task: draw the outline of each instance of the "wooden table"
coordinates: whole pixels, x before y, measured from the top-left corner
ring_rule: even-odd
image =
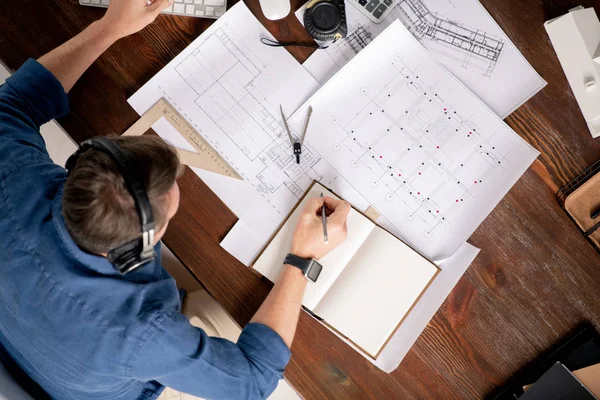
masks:
[[[542,154],[472,236],[469,242],[483,249],[397,370],[388,375],[380,371],[306,315],[302,315],[286,377],[303,396],[310,399],[333,398],[353,399],[426,398],[481,398],[510,378],[513,374],[570,331],[581,321],[588,320],[598,329],[600,324],[600,258],[558,206],[554,195],[559,188],[600,157],[600,142],[592,140],[542,25],[544,21],[566,12],[575,2],[564,0],[481,0],[490,13],[549,85],[505,121]],[[139,117],[125,101],[211,24],[210,20],[163,16],[143,32],[119,41],[90,68],[70,94],[71,113],[58,121],[77,142],[96,135],[121,134]],[[219,242],[235,223],[237,218],[189,169],[180,181],[183,202],[164,239],[177,256],[240,324],[247,323],[272,286],[257,277],[219,247]],[[22,0],[0,2],[0,59],[11,69],[17,69],[28,57],[39,57],[81,31],[88,24],[102,15],[102,10],[78,6],[77,0]],[[251,10],[279,40],[310,39],[293,15],[274,23],[263,19],[257,0],[246,0]],[[311,53],[311,49],[291,49],[300,63]],[[293,10],[299,7],[302,0],[292,0]],[[592,0],[575,3],[592,6]]]

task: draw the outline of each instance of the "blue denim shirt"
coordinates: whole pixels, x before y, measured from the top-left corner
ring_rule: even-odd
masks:
[[[264,398],[274,390],[291,355],[289,350],[278,334],[265,325],[253,323],[246,325],[237,343],[207,336],[205,332],[192,326],[180,312],[180,302],[175,282],[160,265],[160,246],[157,261],[125,276],[119,275],[105,258],[86,253],[79,249],[70,237],[61,214],[61,199],[66,170],[51,161],[39,132],[39,125],[68,112],[68,99],[59,81],[35,60],[28,60],[0,89],[0,259],[0,342],[10,357],[54,399],[155,399],[165,385],[200,397],[232,399]]]

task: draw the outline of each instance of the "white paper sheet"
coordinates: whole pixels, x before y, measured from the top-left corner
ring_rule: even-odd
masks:
[[[546,83],[531,66],[480,3],[476,0],[402,0],[380,24],[375,24],[349,3],[346,7],[346,13],[348,24],[348,36],[324,50],[318,50],[304,63],[305,67],[322,85],[370,42],[395,20],[399,19],[430,52],[441,63],[498,115],[504,118],[544,87]],[[302,22],[304,7],[295,13]]]
[[[301,129],[308,104],[313,111],[305,142],[333,166],[337,178],[328,187],[336,193],[339,185],[350,185],[372,205],[389,224],[430,260],[441,260],[453,254],[471,235],[539,154],[458,81],[421,46],[400,22],[392,24],[315,94],[289,121],[292,128]]]
[[[264,246],[266,242],[258,239],[251,228],[247,227],[243,221],[238,221],[232,228],[220,244],[224,249],[246,266],[250,266],[253,261],[258,255],[260,251]]]
[[[478,254],[480,250],[465,242],[453,256],[440,265],[441,271],[431,284],[428,289],[405,319],[374,363],[381,369],[389,373],[396,369],[432,318]]]
[[[254,237],[262,243],[267,240],[313,180],[322,177],[317,169],[304,165],[296,166],[292,161],[292,147],[280,121],[279,104],[290,114],[317,89],[318,84],[285,49],[268,47],[259,42],[261,37],[272,38],[270,34],[250,12],[242,1],[233,7],[129,99],[129,103],[141,115],[163,97],[181,113],[195,128],[243,177],[244,181],[235,180],[201,170],[193,169],[203,180],[251,230]],[[159,121],[154,127],[159,135],[179,147],[190,148],[176,130],[167,121]],[[310,150],[306,149],[306,160],[310,160]]]

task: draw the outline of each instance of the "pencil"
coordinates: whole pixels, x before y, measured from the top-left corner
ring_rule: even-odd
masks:
[[[326,211],[325,202],[322,207],[322,222],[323,226],[324,242],[326,244],[328,244],[327,222],[326,217]],[[324,196],[322,192],[320,196],[322,198],[324,198]]]

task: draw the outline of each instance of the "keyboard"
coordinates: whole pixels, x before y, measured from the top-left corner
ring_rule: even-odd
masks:
[[[400,0],[349,0],[350,3],[357,8],[371,20],[376,23],[380,23],[389,13],[396,5]]]
[[[166,14],[199,17],[216,19],[223,15],[226,11],[227,4],[227,0],[175,0],[173,5],[163,11],[162,13]],[[110,0],[78,0],[81,5],[107,8],[110,4]]]

